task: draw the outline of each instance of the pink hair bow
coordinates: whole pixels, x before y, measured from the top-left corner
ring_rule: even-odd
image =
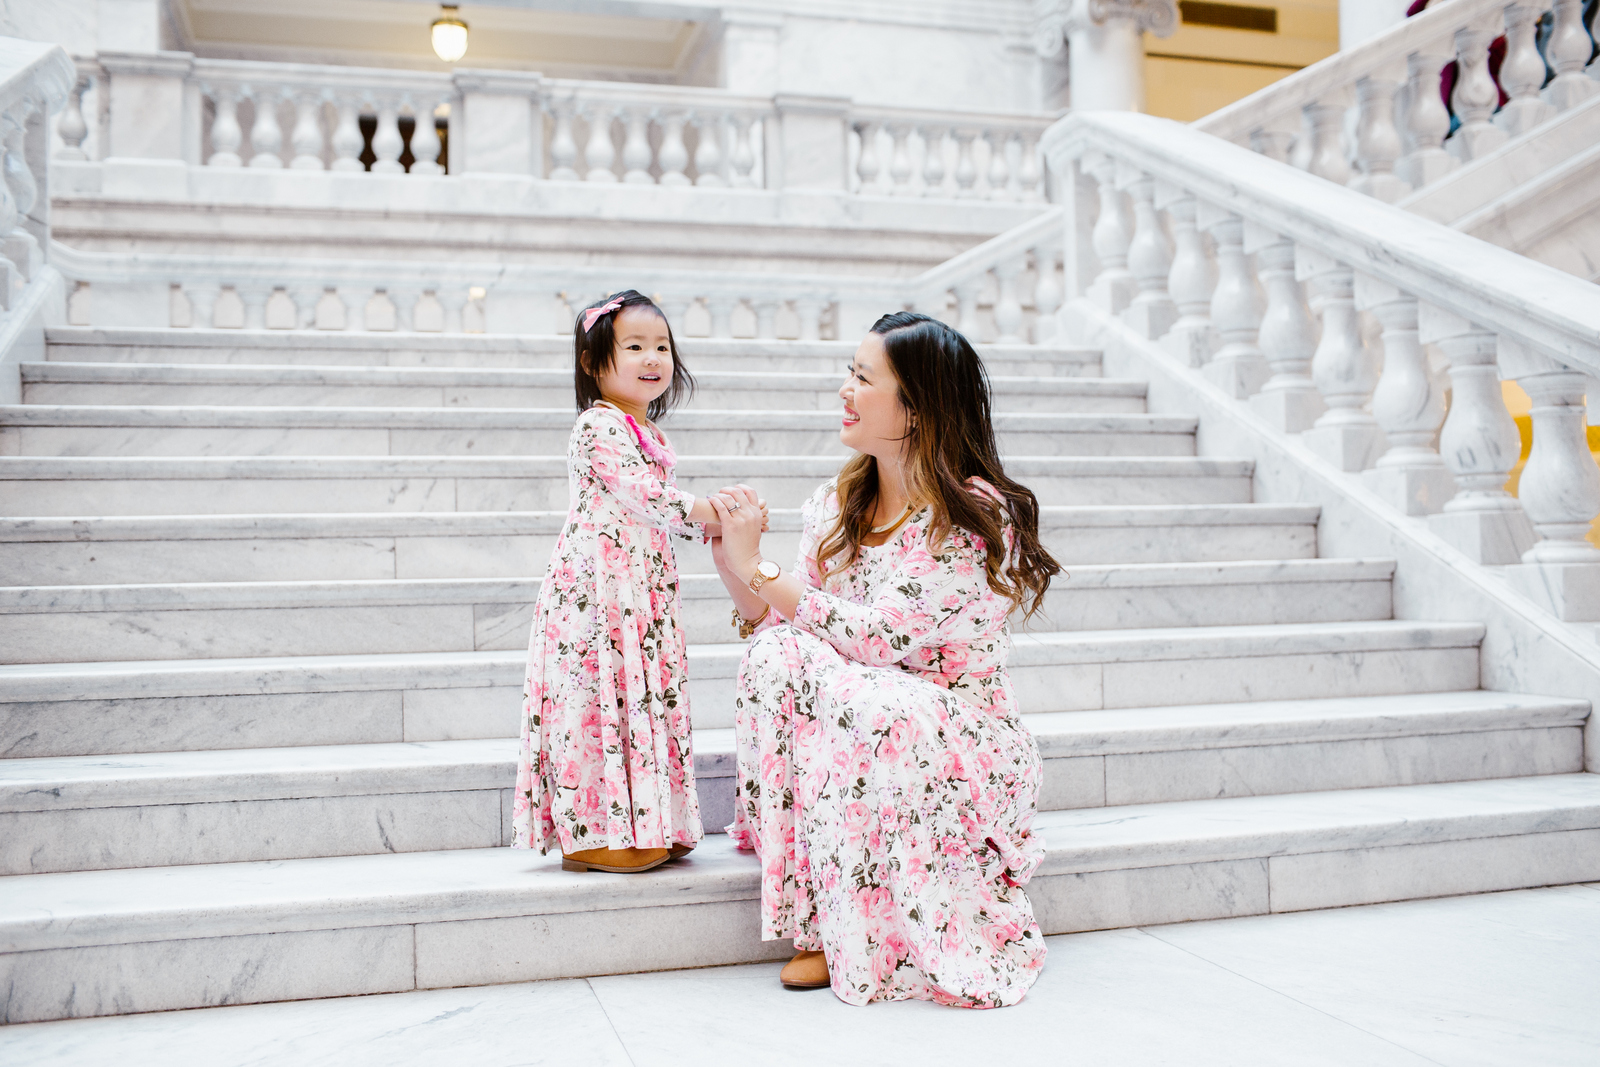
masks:
[[[584,330],[586,334],[591,331],[594,324],[600,317],[616,310],[622,306],[622,298],[617,298],[599,307],[587,309],[584,313]]]

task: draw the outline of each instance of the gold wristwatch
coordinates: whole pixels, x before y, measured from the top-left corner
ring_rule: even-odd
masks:
[[[782,573],[779,565],[772,561],[763,559],[758,564],[753,575],[748,584],[752,592],[759,594],[760,590],[765,583],[779,577]]]

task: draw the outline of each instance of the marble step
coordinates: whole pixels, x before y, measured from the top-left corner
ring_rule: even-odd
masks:
[[[124,660],[512,650],[526,649],[541,578],[427,579],[257,583],[180,583],[15,587],[0,588],[0,663],[76,662],[96,658]],[[1043,607],[1025,626],[1032,631],[1087,630],[1377,620],[1391,617],[1393,560],[1306,559],[1285,561],[1077,566],[1053,583]],[[731,604],[720,578],[714,573],[681,575],[682,627],[690,643],[712,643],[729,637]]]
[[[153,407],[17,405],[0,407],[0,455],[53,457],[210,456],[565,456],[575,417],[571,409],[442,409],[359,407]],[[1037,456],[1194,455],[1195,417],[1178,415],[1001,413],[993,418],[998,442],[1003,454]],[[733,456],[849,456],[839,439],[840,411],[753,410],[685,411],[665,422],[676,449],[683,454]]]
[[[511,651],[19,664],[0,667],[0,756],[8,758],[491,738],[515,735],[523,690],[526,653]],[[1477,687],[1482,624],[1390,620],[1016,635],[1010,665],[1020,709],[1032,713],[1457,691]],[[689,692],[696,729],[728,728],[734,723],[734,683],[744,644],[727,643],[689,647]]]
[[[22,362],[22,397],[25,404],[118,405],[197,405],[362,406],[441,408],[572,408],[574,400],[571,368],[551,369],[182,364]],[[686,410],[715,409],[838,410],[840,373],[706,371],[695,374],[697,388]],[[1145,413],[1146,383],[1134,379],[993,376],[990,385],[996,412],[1103,413]]]
[[[561,872],[558,857],[495,848],[13,876],[0,897],[0,983],[7,989],[4,1022],[506,982],[782,958],[790,944],[759,941],[759,863],[717,835],[690,856],[641,877]],[[1040,813],[1035,823],[1047,856],[1026,889],[1044,934],[1261,914],[1600,879],[1600,775],[1565,774],[1259,797],[1225,798]]]
[[[178,579],[197,582],[509,577],[542,572],[567,517],[564,511],[539,512],[104,517],[0,519],[0,585],[133,584]],[[1314,558],[1319,509],[1313,505],[1229,504],[1225,505],[1052,506],[1041,508],[1040,533],[1044,545],[1063,563],[1155,563]],[[798,550],[799,510],[773,508],[763,549],[775,559],[792,560]],[[708,573],[714,570],[708,546],[679,540],[674,546],[682,571]]]
[[[235,364],[294,364],[308,366],[394,366],[572,369],[572,335],[497,335],[267,330],[53,327],[46,330],[46,357],[49,361]],[[679,354],[690,371],[842,373],[860,342],[859,338],[837,341],[819,341],[693,338],[678,338]],[[1094,377],[1101,373],[1101,351],[1082,347],[1043,345],[978,345],[989,374]]]
[[[0,875],[485,847],[509,844],[517,739],[509,737],[464,741],[0,760]],[[1577,772],[1583,768],[1582,724],[1590,711],[1586,701],[1475,691],[1366,698],[1034,714],[1026,718],[1045,759],[1040,811]],[[736,769],[731,729],[696,731],[694,765],[706,833],[720,833],[732,817]]]
[[[0,515],[19,517],[272,513],[431,512],[528,511],[566,509],[569,484],[563,455],[520,457],[102,457],[98,458],[0,457]],[[1012,457],[1006,459],[1007,474],[1030,487],[1044,505],[1201,504],[1247,503],[1252,496],[1253,461],[1242,459],[1179,457]],[[753,485],[773,507],[797,507],[840,466],[836,457],[712,457],[684,455],[676,468],[681,486],[701,494],[737,481]]]

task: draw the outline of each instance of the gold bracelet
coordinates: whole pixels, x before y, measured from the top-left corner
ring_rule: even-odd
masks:
[[[732,619],[741,639],[749,639],[757,628],[764,620],[771,610],[771,606],[767,605],[755,620],[746,620],[736,606],[732,612]]]

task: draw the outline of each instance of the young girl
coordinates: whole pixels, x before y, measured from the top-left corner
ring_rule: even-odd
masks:
[[[513,848],[561,848],[564,870],[643,871],[688,852],[702,836],[693,769],[685,639],[680,620],[678,572],[669,534],[699,539],[716,516],[708,499],[698,499],[674,485],[675,454],[654,421],[694,389],[663,314],[648,297],[628,289],[582,311],[575,328],[575,379],[579,415],[568,446],[570,509],[540,589],[531,632],[515,799]]]

